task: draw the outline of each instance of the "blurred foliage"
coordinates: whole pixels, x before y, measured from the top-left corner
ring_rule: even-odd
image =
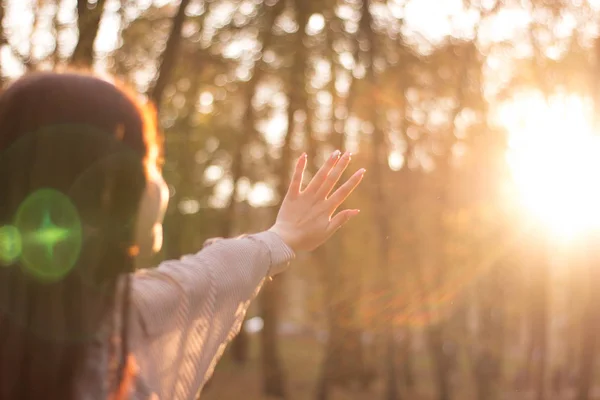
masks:
[[[265,228],[274,214],[290,158],[306,150],[312,159],[309,176],[332,149],[343,148],[353,152],[354,164],[368,166],[367,182],[347,203],[363,213],[314,256],[301,256],[275,296],[290,294],[295,301],[267,318],[281,327],[291,320],[312,338],[335,337],[325,343],[316,393],[291,394],[290,398],[337,398],[332,388],[347,390],[359,381],[366,398],[423,398],[521,398],[534,392],[539,400],[552,391],[575,393],[583,400],[592,386],[594,341],[590,333],[597,328],[587,266],[596,261],[589,249],[548,243],[545,233],[532,229],[517,202],[505,154],[512,136],[497,119],[498,110],[522,92],[539,91],[547,98],[558,93],[571,93],[598,102],[598,5],[588,1],[290,0],[192,0],[188,2],[140,0],[74,1],[70,0],[3,0],[0,63],[4,81],[30,70],[56,68],[77,61],[116,75],[150,97],[158,76],[167,81],[158,105],[165,138],[165,176],[171,191],[163,257],[174,257],[197,250],[207,237]],[[377,332],[377,321],[384,317],[393,329],[391,347]],[[83,35],[82,15],[103,16]],[[172,26],[177,14],[185,16],[180,32]],[[218,385],[207,389],[208,399],[221,393]],[[86,44],[96,35],[93,59]],[[166,49],[176,36],[178,44],[171,55]],[[384,199],[379,204],[372,194],[381,188]],[[277,373],[274,379],[284,386],[293,386]],[[174,68],[160,71],[169,56]]]

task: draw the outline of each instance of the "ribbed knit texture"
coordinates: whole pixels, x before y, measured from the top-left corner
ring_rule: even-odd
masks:
[[[257,294],[266,278],[282,272],[294,257],[293,251],[274,233],[267,231],[240,239],[224,239],[213,244],[194,255],[184,256],[181,260],[164,262],[156,269],[141,271],[135,274],[132,284],[132,313],[133,317],[132,336],[133,351],[140,370],[140,387],[136,389],[135,398],[147,399],[152,393],[162,400],[195,400],[200,390],[211,375],[227,344],[239,331],[250,302]]]

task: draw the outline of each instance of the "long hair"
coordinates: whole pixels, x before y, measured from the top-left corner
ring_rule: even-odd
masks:
[[[32,74],[17,80],[0,95],[0,399],[49,399],[66,400],[78,398],[108,399],[127,392],[122,386],[133,381],[129,375],[133,364],[128,345],[129,293],[129,273],[133,271],[135,250],[134,226],[140,200],[147,181],[149,169],[155,168],[160,149],[154,117],[150,109],[121,86],[89,75],[69,72]]]

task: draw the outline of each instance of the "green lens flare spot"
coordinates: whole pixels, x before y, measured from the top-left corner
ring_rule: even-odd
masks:
[[[23,268],[34,277],[40,280],[51,282],[58,281],[68,274],[78,260],[81,249],[82,239],[82,233],[81,222],[77,210],[68,197],[61,192],[51,189],[42,189],[33,193],[22,203],[17,212],[15,226],[21,234],[22,249],[21,260]]]
[[[9,225],[0,227],[0,266],[8,266],[17,261],[21,254],[22,250],[21,236],[18,229],[16,227]]]

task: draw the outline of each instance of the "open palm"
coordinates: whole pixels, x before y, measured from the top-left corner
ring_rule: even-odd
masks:
[[[345,210],[333,215],[347,197],[351,194],[361,181],[365,172],[364,168],[359,170],[331,195],[333,189],[350,163],[351,155],[347,152],[340,157],[340,152],[336,150],[316,174],[304,190],[302,190],[303,176],[307,161],[306,153],[298,159],[288,191],[279,211],[276,222],[270,231],[277,233],[294,251],[311,251],[318,247],[333,235],[337,230],[354,216],[358,214],[360,210]]]

